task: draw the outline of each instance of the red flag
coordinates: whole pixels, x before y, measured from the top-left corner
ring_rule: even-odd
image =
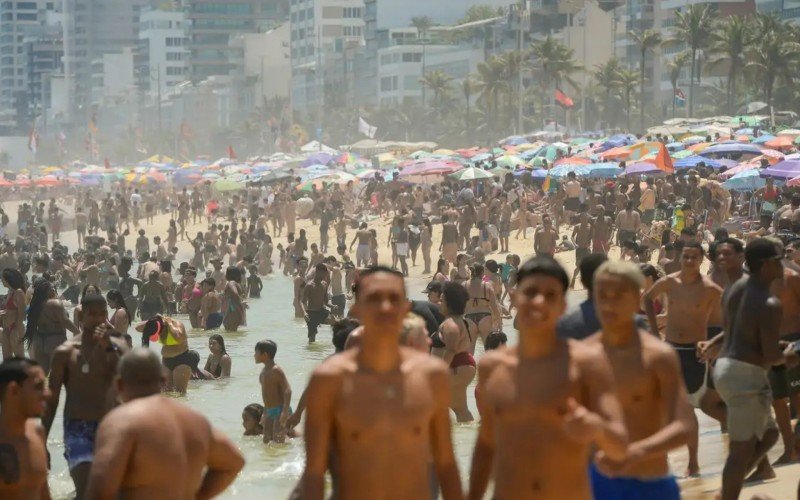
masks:
[[[674,173],[674,168],[672,160],[664,144],[659,142],[659,149],[657,155],[655,159],[655,164],[658,169],[663,171],[667,173]]]
[[[556,88],[555,95],[555,99],[557,103],[566,108],[570,108],[574,106],[573,100],[560,90],[561,89]]]
[[[231,159],[236,159],[237,157],[234,150],[233,150],[232,146],[229,145],[228,148],[228,158]]]

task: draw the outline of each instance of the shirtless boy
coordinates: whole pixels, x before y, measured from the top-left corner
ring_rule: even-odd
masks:
[[[674,350],[648,332],[636,327],[635,318],[639,308],[640,290],[644,283],[644,276],[637,265],[629,262],[607,261],[599,267],[594,276],[594,303],[603,330],[585,340],[587,344],[597,345],[603,348],[611,364],[617,384],[617,394],[623,409],[630,442],[624,460],[610,460],[601,450],[595,458],[596,463],[591,472],[593,496],[597,500],[631,498],[634,491],[636,498],[669,499],[680,500],[680,490],[674,477],[670,475],[667,452],[687,443],[692,429],[692,412],[680,372],[679,360]]]
[[[275,363],[275,357],[277,350],[277,344],[269,339],[256,344],[254,357],[256,364],[265,364],[259,377],[264,408],[262,426],[264,430],[262,442],[267,443],[271,441],[278,443],[284,443],[286,436],[286,422],[292,412],[290,405],[292,392],[284,371]]]
[[[778,438],[778,431],[772,415],[770,386],[768,376],[769,368],[783,363],[784,359],[779,344],[779,334],[782,317],[782,305],[770,289],[774,282],[783,279],[782,257],[774,242],[763,238],[755,238],[745,248],[745,259],[750,275],[739,280],[726,290],[723,307],[725,328],[723,332],[711,340],[700,345],[698,351],[704,358],[712,358],[721,344],[721,349],[714,368],[714,382],[727,407],[727,422],[730,441],[729,452],[722,474],[721,500],[734,500],[738,498],[747,472],[759,465],[751,479],[767,479],[775,476],[766,455]]]
[[[689,395],[689,401],[695,408],[699,408],[705,389],[707,377],[707,364],[697,358],[697,343],[708,340],[708,322],[715,308],[719,308],[722,291],[711,279],[700,273],[700,266],[705,252],[699,243],[691,242],[683,245],[680,257],[681,270],[660,279],[645,293],[644,302],[652,332],[656,335],[660,335],[653,301],[664,294],[667,299],[667,314],[664,338],[677,352],[680,360],[683,379]],[[686,474],[692,476],[699,474],[698,452],[699,426],[696,416],[692,411],[694,429],[688,444],[689,450],[689,459]]]
[[[362,222],[354,238],[349,247],[349,249],[352,253],[352,248],[356,241],[358,242],[356,253],[356,263],[357,267],[365,267],[369,262],[369,246],[372,235],[368,228],[367,222]]]
[[[52,396],[42,421],[48,436],[57,410],[62,386],[66,388],[67,395],[64,410],[64,434],[65,456],[76,490],[76,499],[83,500],[90,467],[94,459],[94,449],[95,437],[99,423],[113,404],[112,382],[119,358],[129,349],[123,338],[113,331],[107,317],[107,303],[103,295],[87,294],[82,301],[81,332],[57,348],[53,355],[49,383]]]
[[[96,459],[91,468],[86,498],[91,500],[132,499],[209,499],[223,492],[235,479],[245,463],[242,455],[223,433],[216,429],[199,413],[173,399],[159,394],[164,378],[161,365],[156,354],[146,348],[138,348],[120,360],[116,385],[120,399],[124,404],[111,411],[103,420],[98,431],[96,445]]]
[[[307,460],[304,475],[304,499],[323,499],[325,474],[331,452],[338,458],[338,497],[348,499],[429,499],[429,464],[432,456],[444,500],[463,498],[450,435],[448,370],[444,363],[425,354],[400,346],[398,341],[404,318],[410,308],[401,274],[388,268],[376,266],[363,271],[355,287],[355,303],[350,312],[362,322],[363,330],[359,345],[327,359],[313,372],[307,391],[307,408],[305,430]]]
[[[324,280],[328,274],[328,269],[325,264],[319,263],[314,270],[313,278],[311,282],[306,284],[302,290],[301,306],[307,326],[307,334],[309,343],[315,342],[319,326],[325,323],[328,317],[330,305],[328,302],[328,283]]]
[[[211,330],[219,328],[222,324],[223,317],[221,313],[221,300],[216,290],[216,281],[212,278],[206,278],[200,284],[202,288],[203,296],[199,313],[199,317],[198,321],[200,326],[206,330]]]
[[[542,226],[536,229],[534,236],[534,250],[537,256],[553,256],[555,252],[556,246],[558,239],[558,232],[553,227],[552,220],[549,215],[542,216]]]
[[[48,466],[45,431],[38,420],[44,412],[50,393],[46,384],[45,373],[37,363],[24,357],[5,360],[0,366],[0,498],[11,500],[34,500],[51,499],[47,482]]]
[[[481,500],[493,471],[496,499],[590,499],[591,490],[586,469],[591,447],[595,446],[611,460],[622,461],[626,458],[627,437],[621,408],[615,392],[611,367],[599,346],[558,338],[555,325],[566,308],[566,296],[569,280],[563,268],[551,257],[535,257],[519,268],[517,288],[512,291],[512,300],[518,310],[519,345],[490,351],[479,362],[477,388],[482,419],[472,461],[469,498]]]

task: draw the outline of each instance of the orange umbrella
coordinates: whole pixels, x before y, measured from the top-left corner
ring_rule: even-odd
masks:
[[[628,158],[632,153],[631,149],[627,146],[622,146],[620,147],[612,148],[600,154],[600,157],[604,160],[624,160]]]
[[[572,165],[585,164],[590,164],[592,163],[590,159],[585,157],[574,156],[572,157],[565,157],[554,161],[553,166],[557,166],[561,164],[568,164]]]
[[[778,136],[766,142],[765,145],[766,147],[774,149],[784,149],[788,148],[793,147],[793,137],[784,135],[782,136]]]
[[[686,148],[687,149],[693,152],[698,153],[711,146],[714,143],[702,142],[704,143],[700,143],[692,145]]]

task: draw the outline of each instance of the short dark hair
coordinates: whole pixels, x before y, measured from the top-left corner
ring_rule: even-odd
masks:
[[[29,376],[28,371],[29,367],[38,366],[37,362],[31,359],[22,357],[13,357],[3,361],[0,365],[0,399],[4,398],[7,386],[12,382],[19,384],[23,383]]]
[[[241,279],[241,270],[237,267],[233,266],[229,266],[226,270],[225,278],[229,281],[234,281],[239,282]]]
[[[597,269],[605,262],[609,260],[607,254],[601,253],[592,253],[582,259],[579,266],[581,283],[590,293],[593,289],[594,276]]]
[[[256,343],[255,350],[260,353],[265,353],[269,355],[273,359],[275,358],[277,351],[277,345],[274,341],[270,340],[263,340]]]
[[[772,240],[765,238],[757,238],[748,243],[745,249],[745,261],[750,272],[754,274],[759,272],[765,262],[771,259],[775,259],[780,258],[777,244]]]
[[[525,279],[531,276],[538,275],[542,275],[551,277],[559,281],[563,287],[563,293],[566,294],[569,286],[569,277],[564,269],[553,257],[547,256],[536,256],[525,262],[520,268],[517,274],[517,282],[520,283]]]
[[[360,326],[360,324],[357,320],[350,318],[345,318],[336,322],[332,326],[332,341],[336,353],[343,352],[345,348],[346,342],[351,332]]]
[[[464,286],[459,283],[453,282],[448,282],[443,285],[442,298],[446,306],[449,313],[455,315],[463,315],[466,308],[466,304],[469,299],[469,293]]]
[[[98,306],[107,307],[107,303],[106,298],[99,294],[85,294],[81,299],[80,303],[83,310],[87,309],[89,307],[94,306]]]
[[[723,239],[716,242],[716,248],[719,248],[720,245],[725,245],[725,244],[729,245],[733,248],[734,252],[740,254],[744,252],[744,245],[742,241],[735,238],[729,237]]]
[[[379,265],[375,265],[360,271],[358,278],[353,285],[352,289],[355,297],[358,297],[361,282],[366,278],[374,274],[381,273],[387,273],[400,278],[404,283],[404,290],[405,288],[404,275],[400,272],[387,266]]]
[[[508,340],[507,336],[504,332],[500,331],[493,331],[488,334],[484,343],[484,347],[486,351],[493,350],[498,348],[502,345],[506,344]]]
[[[695,241],[694,241],[684,243],[683,244],[681,248],[681,252],[687,248],[691,248],[699,250],[702,256],[706,255],[705,254],[705,250],[701,244]]]

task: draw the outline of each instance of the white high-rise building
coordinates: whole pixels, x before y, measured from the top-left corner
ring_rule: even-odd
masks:
[[[185,42],[186,38],[186,22],[184,13],[180,11],[146,10],[140,14],[139,43],[135,66],[138,86],[144,92],[154,95],[164,95],[177,84],[188,79],[188,53]]]

